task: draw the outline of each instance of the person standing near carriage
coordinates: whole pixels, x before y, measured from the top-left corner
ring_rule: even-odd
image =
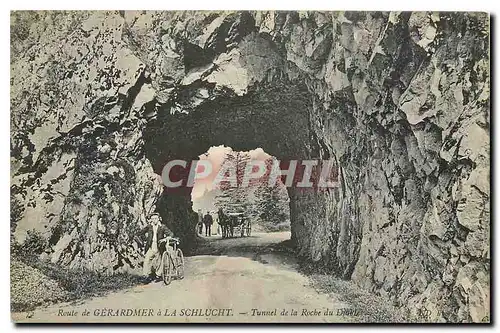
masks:
[[[211,228],[213,223],[213,219],[211,215],[210,215],[208,211],[204,217],[203,221],[205,226],[205,236],[211,237]]]
[[[198,225],[197,223],[198,230],[198,234],[201,235],[203,234],[203,215],[201,210],[198,210]]]
[[[160,240],[166,237],[173,237],[173,232],[167,227],[161,223],[161,216],[157,213],[155,213],[150,216],[150,224],[146,226],[146,227],[139,231],[138,236],[142,237],[146,234],[146,247],[147,251],[145,255],[143,267],[143,276],[147,278],[147,277],[151,277],[154,260],[160,255],[160,246],[165,246],[166,243],[160,244]],[[154,267],[156,276],[158,276],[158,267]],[[154,274],[152,278],[155,278]]]

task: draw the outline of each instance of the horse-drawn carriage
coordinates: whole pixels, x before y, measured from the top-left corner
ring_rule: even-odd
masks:
[[[234,237],[234,235],[239,235],[242,237],[251,235],[251,223],[249,218],[242,213],[229,213],[225,214],[219,209],[219,223],[221,227],[222,235],[223,238]]]

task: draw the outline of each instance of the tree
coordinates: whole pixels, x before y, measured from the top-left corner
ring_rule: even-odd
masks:
[[[249,198],[249,187],[243,187],[242,184],[245,174],[246,165],[250,162],[251,158],[248,152],[237,152],[231,151],[226,154],[224,161],[221,167],[223,169],[230,169],[234,170],[236,178],[236,183],[223,180],[220,184],[220,193],[216,197],[216,206],[222,208],[227,213],[247,213],[250,205],[248,198]]]
[[[289,208],[288,204],[289,200],[284,186],[279,178],[278,178],[274,186],[270,186],[266,181],[260,184],[256,191],[256,206],[255,210],[257,211],[260,222],[267,230],[281,229],[278,226],[285,224],[289,219]],[[274,164],[275,159],[271,157],[265,161],[269,175],[269,177],[273,177],[278,170],[274,170],[272,167]]]
[[[243,181],[247,164],[251,161],[251,156],[245,152],[229,152],[226,156],[222,165],[222,169],[227,169],[231,166],[236,178],[236,182],[224,181],[220,183],[218,195],[215,198],[215,207],[223,209],[225,213],[243,213],[255,223],[262,225],[265,229],[271,231],[284,230],[289,227],[289,201],[287,192],[279,176],[274,186],[269,186],[267,181],[268,177],[274,177],[280,170],[274,163],[276,159],[272,157],[265,160],[267,177],[263,177],[263,181],[252,186],[242,186]]]

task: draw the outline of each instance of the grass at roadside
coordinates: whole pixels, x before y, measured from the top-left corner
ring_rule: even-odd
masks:
[[[139,276],[124,273],[111,275],[112,276],[97,273],[89,270],[74,270],[58,266],[49,262],[42,261],[35,257],[14,258],[11,259],[11,312],[29,311],[39,306],[43,305],[80,299],[101,295],[107,292],[122,289],[140,284],[142,280]]]
[[[325,268],[304,260],[299,259],[300,271],[311,279],[313,287],[318,291],[329,295],[342,303],[350,305],[348,309],[338,309],[339,313],[347,318],[347,320],[358,323],[386,323],[409,322],[410,320],[402,309],[394,307],[389,300],[365,290],[356,285],[353,281],[343,280],[333,275]],[[295,256],[296,252],[292,241],[288,240],[275,245],[281,251]]]
[[[338,310],[351,321],[359,323],[389,323],[408,322],[409,320],[405,316],[403,311],[391,305],[389,301],[379,296],[373,294],[356,286],[352,281],[345,281],[331,275],[317,273],[308,275],[311,279],[314,288],[321,292],[335,295],[335,298],[344,303],[349,304],[349,310],[345,309]]]

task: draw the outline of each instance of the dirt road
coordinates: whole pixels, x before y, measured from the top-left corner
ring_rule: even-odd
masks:
[[[312,287],[309,279],[298,272],[298,265],[292,255],[282,251],[277,251],[275,245],[290,238],[289,232],[279,233],[257,234],[247,238],[222,239],[216,236],[207,241],[199,250],[199,254],[186,258],[186,272],[184,280],[174,280],[169,287],[160,282],[111,293],[105,296],[69,303],[56,305],[26,313],[13,314],[13,318],[19,322],[224,322],[341,322],[346,320],[346,316],[338,316],[339,311],[350,307],[340,302],[332,295],[321,294]]]

